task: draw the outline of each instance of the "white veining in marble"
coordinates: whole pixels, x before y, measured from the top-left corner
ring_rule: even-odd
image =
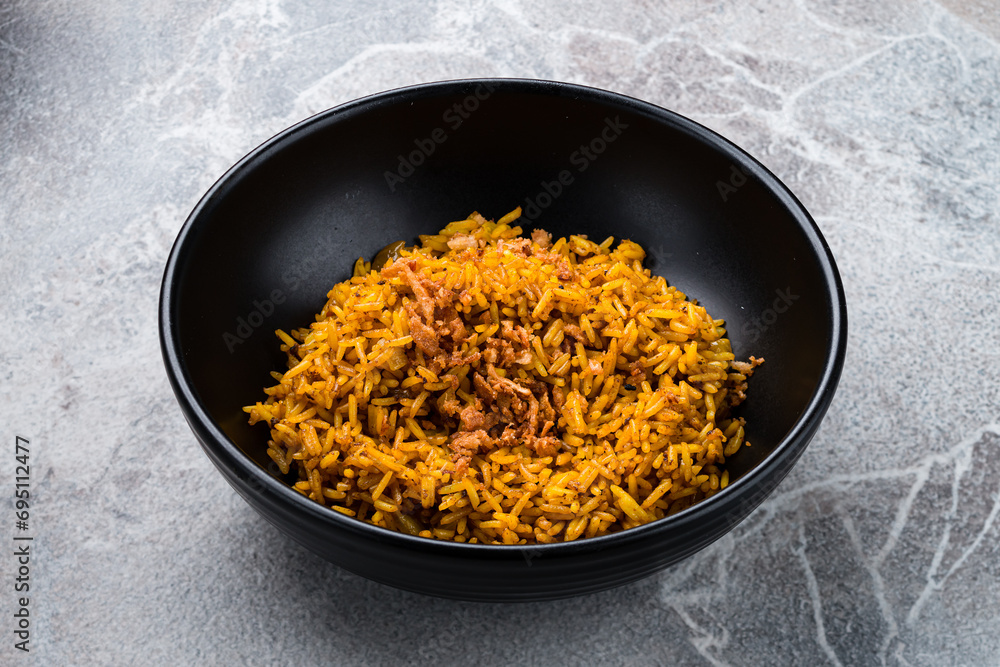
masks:
[[[1000,84],[1000,14],[989,0],[698,2],[635,0],[621,3],[484,0],[395,1],[175,0],[159,3],[13,0],[0,6],[0,390],[0,428],[6,453],[16,433],[32,439],[35,531],[33,653],[15,660],[45,664],[320,664],[682,664],[994,665],[1000,655]],[[471,76],[517,76],[571,81],[627,93],[685,114],[744,146],[789,185],[812,212],[838,259],[849,301],[851,333],[844,378],[825,424],[786,482],[744,524],[696,557],[637,584],[584,598],[531,605],[481,605],[424,598],[360,580],[284,541],[231,491],[197,447],[166,384],[156,334],[156,304],[163,265],[177,229],[203,192],[237,159],[278,130],[331,106],[400,85]],[[13,479],[13,457],[0,455],[0,487]],[[2,618],[13,608],[12,590],[0,585]],[[0,665],[16,659],[7,639],[0,643]],[[0,538],[9,542],[13,528],[4,520]]]

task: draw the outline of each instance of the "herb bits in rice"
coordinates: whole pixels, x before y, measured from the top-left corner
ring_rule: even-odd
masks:
[[[389,529],[427,538],[486,544],[550,543],[608,534],[662,518],[716,493],[729,483],[724,461],[745,445],[744,423],[728,414],[745,396],[747,378],[761,361],[735,362],[722,322],[642,266],[644,249],[630,241],[596,243],[582,235],[554,240],[541,229],[522,239],[517,209],[494,223],[476,213],[420,240],[419,248],[394,248],[383,268],[357,262],[354,278],[333,287],[326,304],[310,327],[277,334],[288,357],[288,370],[275,376],[265,401],[245,408],[252,424],[264,421],[270,428],[269,455],[284,473],[297,472],[296,490],[336,511]]]

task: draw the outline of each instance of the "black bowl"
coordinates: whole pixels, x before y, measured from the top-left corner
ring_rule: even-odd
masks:
[[[777,178],[739,148],[696,123],[658,107],[616,94],[570,84],[521,80],[470,80],[420,85],[368,97],[316,115],[279,134],[243,158],[208,191],[183,226],[165,268],[160,305],[160,336],[167,373],[187,420],[208,455],[236,491],[278,529],[326,559],[360,575],[398,587],[432,595],[473,600],[539,600],[589,593],[636,580],[701,550],[746,517],[778,484],[811,440],[832,399],[844,360],[847,330],[844,293],[831,252],[806,210]],[[737,359],[753,354],[768,359],[751,381],[749,399],[741,408],[752,444],[730,460],[731,486],[703,502],[664,520],[609,536],[540,546],[489,546],[440,542],[389,532],[324,508],[292,490],[265,453],[267,429],[250,427],[241,406],[256,402],[284,360],[272,331],[305,326],[322,306],[329,287],[349,277],[353,262],[396,240],[411,241],[475,210],[495,219],[518,205],[523,207],[522,227],[540,226],[559,236],[577,233],[633,239],[649,250],[648,265],[727,322]]]

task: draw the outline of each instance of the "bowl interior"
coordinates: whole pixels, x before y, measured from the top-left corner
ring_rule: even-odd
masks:
[[[284,368],[274,329],[307,326],[334,284],[349,277],[354,262],[397,240],[411,241],[475,210],[494,220],[519,205],[525,209],[522,228],[542,227],[557,236],[586,233],[591,239],[630,238],[647,248],[647,266],[705,305],[711,315],[725,319],[738,360],[753,355],[767,359],[751,381],[748,401],[740,408],[752,445],[729,461],[731,478],[737,481],[774,450],[803,414],[828,369],[837,316],[833,273],[822,241],[802,208],[766,170],[722,139],[680,117],[626,98],[554,84],[495,81],[427,86],[370,98],[308,120],[256,150],[221,180],[198,206],[176,246],[169,318],[183,374],[204,411],[249,458],[267,468],[267,429],[248,426],[242,407],[262,399],[272,371]]]

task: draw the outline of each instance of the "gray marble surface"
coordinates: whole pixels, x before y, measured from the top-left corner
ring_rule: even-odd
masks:
[[[166,1],[10,0],[0,3],[0,290],[0,508],[0,664],[273,664],[1000,665],[1000,48],[1000,11],[991,0],[668,2],[395,1],[187,0]],[[470,76],[518,76],[579,82],[630,94],[688,115],[747,148],[790,186],[815,216],[839,261],[848,297],[852,331],[844,377],[828,418],[802,460],[771,499],[727,537],[680,566],[619,590],[558,602],[509,606],[448,602],[389,589],[341,571],[283,539],[231,491],[196,445],[168,387],[158,348],[156,310],[161,272],[175,234],[203,192],[234,161],[279,130],[326,107],[396,86]],[[31,440],[31,652],[14,649],[14,447],[16,435]]]

